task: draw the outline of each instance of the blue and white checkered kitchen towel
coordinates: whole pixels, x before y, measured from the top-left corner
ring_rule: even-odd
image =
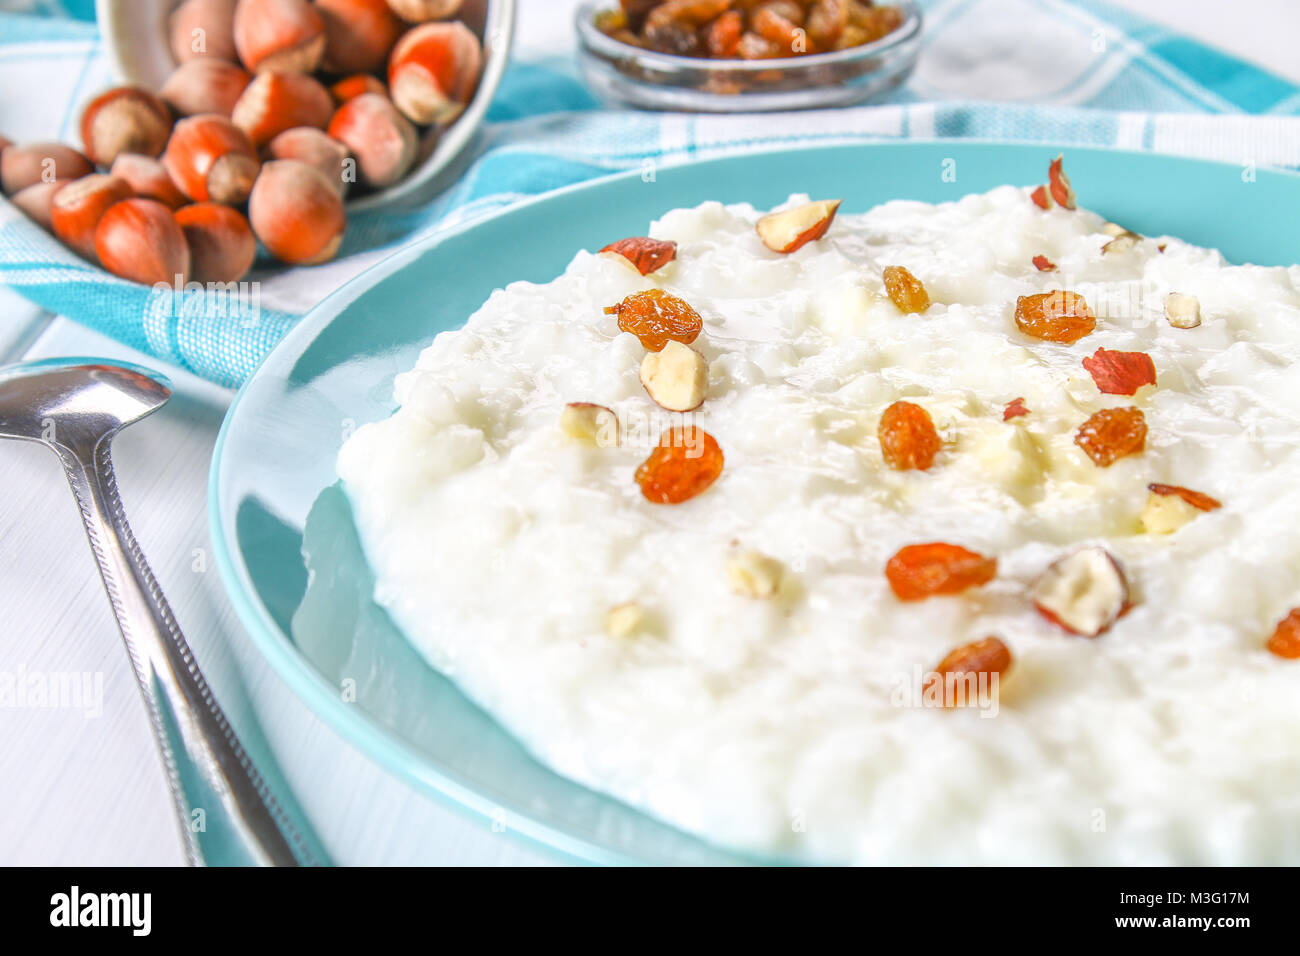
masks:
[[[883,105],[793,114],[702,116],[603,109],[580,80],[574,59],[573,0],[522,0],[513,61],[494,104],[477,160],[454,188],[426,208],[396,213],[380,211],[354,216],[340,258],[328,265],[261,274],[257,307],[244,314],[212,314],[198,294],[177,315],[169,302],[86,264],[6,204],[0,204],[0,281],[43,306],[224,385],[240,384],[303,312],[344,281],[404,243],[544,191],[619,170],[771,147],[898,138],[964,137],[1146,149],[1264,165],[1300,167],[1300,89],[1283,79],[1096,0],[927,0],[926,45],[915,75]],[[59,138],[75,143],[79,105],[111,82],[89,17],[92,0],[5,0],[24,12],[0,16],[0,130],[14,140]]]

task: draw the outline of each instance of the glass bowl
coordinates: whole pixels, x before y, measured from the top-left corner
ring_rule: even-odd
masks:
[[[595,13],[614,7],[612,0],[588,0],[578,7],[575,19],[580,49],[579,60],[587,81],[604,98],[650,109],[705,112],[741,112],[793,110],[845,106],[860,103],[899,86],[912,71],[919,53],[922,17],[914,0],[888,0],[903,11],[906,19],[897,30],[874,42],[836,52],[762,60],[720,60],[673,55],[640,49],[603,34],[594,24]]]

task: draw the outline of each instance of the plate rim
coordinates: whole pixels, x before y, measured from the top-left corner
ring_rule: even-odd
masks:
[[[490,819],[502,805],[453,778],[412,745],[358,709],[339,706],[337,690],[298,652],[258,598],[246,565],[235,560],[234,534],[228,535],[221,500],[224,451],[244,398],[263,376],[289,356],[295,357],[352,303],[383,281],[432,249],[486,223],[543,204],[562,201],[567,195],[641,177],[641,171],[634,167],[563,186],[435,231],[377,261],[337,288],[306,313],[272,349],[235,394],[223,418],[213,450],[208,476],[207,503],[208,530],[223,590],[256,651],[313,715],[362,755],[426,795],[474,820]],[[1048,153],[1102,153],[1233,169],[1239,164],[1173,153],[1049,142],[934,137],[822,143],[751,150],[670,164],[665,171],[827,149],[891,149],[921,147],[1035,149]],[[530,846],[574,863],[645,866],[646,861],[540,821],[523,811],[512,810],[506,833]],[[686,834],[741,863],[751,862],[742,851],[711,843],[696,834]],[[1300,187],[1300,170],[1261,165],[1259,171],[1294,179]]]

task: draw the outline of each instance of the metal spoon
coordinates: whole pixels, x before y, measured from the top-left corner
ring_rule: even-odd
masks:
[[[0,437],[38,441],[57,452],[78,505],[87,535],[143,695],[165,767],[189,862],[242,862],[285,866],[314,862],[312,851],[266,786],[214,698],[127,523],[119,496],[110,456],[110,442],[121,429],[150,414],[171,397],[170,387],[144,368],[79,359],[53,359],[0,368]]]

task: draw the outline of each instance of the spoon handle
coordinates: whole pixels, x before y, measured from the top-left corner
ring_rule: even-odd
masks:
[[[104,436],[94,448],[74,449],[60,444],[58,452],[78,504],[85,529],[147,707],[191,864],[242,863],[291,866],[314,861],[311,850],[263,781],[217,703],[128,524],[118,492],[109,451],[111,436]],[[232,859],[231,844],[243,852]]]

